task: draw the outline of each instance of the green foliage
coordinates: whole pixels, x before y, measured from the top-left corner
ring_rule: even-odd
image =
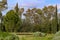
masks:
[[[4,23],[6,31],[11,32],[15,32],[19,29],[21,21],[17,13],[16,14],[13,10],[9,10],[11,11],[7,12],[6,16],[4,16]]]
[[[7,40],[19,40],[18,36],[12,35],[5,38]]]
[[[39,37],[40,36],[40,32],[36,32],[33,34],[35,37]]]
[[[19,40],[19,37],[13,34],[11,34],[7,32],[0,32],[0,40]]]
[[[60,40],[60,31],[58,31],[54,36],[52,40]]]
[[[41,15],[43,14],[41,9],[37,9],[36,13],[37,12],[40,16]]]
[[[36,37],[40,37],[38,36],[42,37],[46,36],[46,33],[39,32],[35,32],[33,35]]]
[[[19,10],[18,5],[18,3],[17,3],[14,10],[12,10],[8,11],[6,15],[4,16],[3,21],[4,19],[3,24],[5,28],[4,29],[9,32],[18,32],[16,31],[25,32],[34,32],[38,31],[46,33],[56,33],[59,28],[57,25],[58,24],[57,13],[57,7],[51,6],[47,6],[41,9],[38,8],[37,10],[37,8],[29,9],[25,12],[24,9],[25,8],[20,8]],[[21,20],[23,13],[24,12],[26,13],[24,14],[25,18],[23,20],[22,18]],[[3,28],[3,27],[2,26],[2,28]]]

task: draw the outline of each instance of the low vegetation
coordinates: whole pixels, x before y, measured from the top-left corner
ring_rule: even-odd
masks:
[[[17,36],[21,39],[19,40],[52,40],[52,39],[54,36],[54,34],[48,34],[40,32],[35,32],[30,34],[34,34],[32,35],[21,35],[21,34]],[[25,34],[26,34],[26,33],[25,32]]]
[[[12,33],[4,32],[0,32],[0,40],[59,40],[60,38],[60,31],[55,34],[48,34],[40,32],[39,32],[30,33],[34,35],[27,35],[28,33],[27,34],[25,33],[26,34],[22,33],[25,35],[21,35],[21,32],[19,36],[19,34],[16,35],[16,33]]]
[[[60,40],[60,31],[58,32],[54,35],[54,36],[52,40]]]
[[[5,32],[0,32],[0,40],[19,40],[19,37],[14,34],[12,34]]]
[[[52,40],[53,36],[52,34],[49,34],[44,37],[41,37],[37,36],[39,37],[28,35],[29,36],[25,35],[21,35],[19,36],[20,40]]]
[[[38,36],[43,37],[47,35],[48,34],[40,32],[35,32],[33,35],[36,37],[40,37]]]

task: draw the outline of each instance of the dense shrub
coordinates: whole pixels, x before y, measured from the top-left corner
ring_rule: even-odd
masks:
[[[33,34],[35,37],[40,37],[38,36],[43,37],[47,34],[45,33],[40,32],[36,32]]]
[[[60,31],[58,32],[54,35],[54,36],[52,40],[60,40]]]
[[[12,34],[4,32],[0,32],[0,40],[19,40],[19,37],[14,34]]]

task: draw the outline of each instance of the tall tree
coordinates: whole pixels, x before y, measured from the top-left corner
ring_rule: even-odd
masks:
[[[58,20],[57,8],[57,4],[56,6],[56,13],[55,11],[56,15],[56,23],[57,31],[59,31]]]
[[[6,4],[7,6],[7,0],[2,0],[0,3],[0,22],[2,22],[2,11],[6,9],[7,8]],[[2,29],[2,24],[0,24],[0,29]]]
[[[46,7],[46,5],[43,9],[44,17],[44,19],[46,23],[45,22],[47,31],[48,32],[51,30],[48,28],[52,28],[54,28],[54,30],[54,31],[53,30],[53,29],[52,30],[54,32],[55,32],[56,32],[56,29],[55,31],[56,27],[54,27],[55,25],[54,26],[50,27],[52,26],[49,24],[53,24],[51,22],[51,20],[55,18],[55,7],[54,6],[50,6]]]
[[[58,13],[58,19],[59,29],[60,31],[60,13]]]
[[[2,22],[2,13],[0,11],[0,30],[1,32]]]
[[[7,12],[6,16],[4,16],[4,23],[6,31],[11,32],[17,32],[20,27],[21,21],[21,20],[18,15],[17,13],[16,13],[12,10],[11,10]]]
[[[14,9],[15,9],[15,11],[17,14],[19,10],[18,6],[18,3],[17,3]]]

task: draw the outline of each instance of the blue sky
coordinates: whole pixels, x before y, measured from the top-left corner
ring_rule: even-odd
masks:
[[[7,0],[8,5],[8,9],[4,11],[3,10],[3,15],[5,15],[7,11],[13,9],[17,2],[19,6],[20,9],[20,7],[24,7],[25,9],[30,8],[43,8],[44,6],[55,5],[57,4],[58,8],[58,12],[60,12],[59,10],[60,8],[60,0]]]

